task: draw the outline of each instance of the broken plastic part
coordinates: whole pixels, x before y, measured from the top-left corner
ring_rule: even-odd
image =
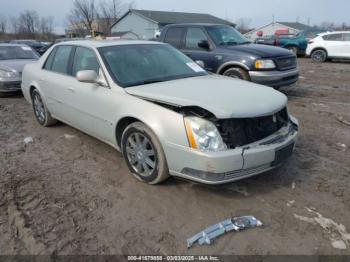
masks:
[[[187,247],[190,248],[197,240],[200,245],[210,245],[214,239],[227,232],[233,231],[238,231],[243,230],[247,228],[258,227],[263,225],[261,221],[256,219],[254,216],[243,216],[239,217],[234,217],[220,222],[209,227],[193,236],[187,240]]]

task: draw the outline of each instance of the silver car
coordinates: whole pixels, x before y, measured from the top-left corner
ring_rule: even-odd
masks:
[[[76,41],[60,43],[54,46],[44,54],[37,63],[26,66],[23,73],[22,91],[25,97],[33,106],[35,117],[42,126],[54,125],[58,119],[95,137],[121,151],[132,174],[140,180],[150,184],[160,183],[171,175],[209,184],[225,183],[252,176],[269,170],[281,164],[292,154],[298,133],[298,121],[287,112],[287,96],[271,88],[232,78],[209,74],[186,56],[169,45],[155,42],[137,41]]]
[[[39,57],[37,53],[33,51],[30,47],[25,45],[9,44],[0,44],[0,97],[6,93],[15,92],[21,91],[21,77],[23,68],[26,64],[35,62]]]

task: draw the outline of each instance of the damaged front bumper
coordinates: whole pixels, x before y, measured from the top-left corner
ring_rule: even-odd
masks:
[[[201,152],[182,147],[178,147],[174,145],[167,146],[165,149],[171,174],[176,176],[206,184],[222,184],[231,182],[250,177],[270,170],[278,166],[291,156],[298,136],[298,121],[292,117],[287,125],[275,133],[264,139],[248,145],[230,150],[218,152]]]

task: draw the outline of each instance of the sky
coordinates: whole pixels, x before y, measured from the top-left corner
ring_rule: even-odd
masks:
[[[350,24],[350,0],[247,0],[133,0],[137,9],[204,13],[209,13],[224,19],[228,19],[234,22],[241,18],[250,22],[250,27],[258,27],[271,22],[274,16],[275,21],[284,21],[293,22],[298,21],[303,23],[307,23],[309,17],[311,25],[319,24],[325,21],[339,24],[343,22]],[[66,18],[72,6],[73,0],[0,0],[0,14],[7,16],[18,16],[19,13],[27,9],[36,11],[42,16],[53,16],[55,23],[55,32],[63,34],[67,23]],[[125,3],[129,2],[126,0],[121,0]]]

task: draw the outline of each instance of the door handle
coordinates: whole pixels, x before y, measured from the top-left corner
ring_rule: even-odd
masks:
[[[75,89],[70,87],[68,88],[67,89],[67,90],[73,93],[75,93]]]

